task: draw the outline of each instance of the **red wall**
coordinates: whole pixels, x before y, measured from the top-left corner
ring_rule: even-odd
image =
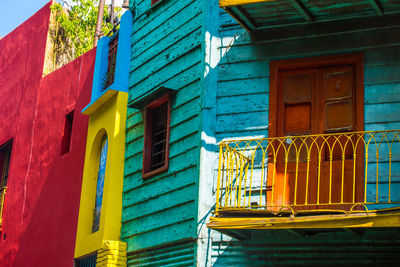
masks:
[[[13,138],[13,144],[6,199],[3,216],[3,223],[0,238],[0,266],[73,266],[73,261],[85,149],[88,118],[80,113],[83,107],[89,103],[95,57],[95,50],[91,51],[60,69],[42,78],[46,42],[50,13],[49,3],[15,30],[0,40],[0,145]],[[70,152],[60,155],[65,115],[74,109],[74,116]]]

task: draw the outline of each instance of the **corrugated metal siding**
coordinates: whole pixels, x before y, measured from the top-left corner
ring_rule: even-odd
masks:
[[[199,159],[200,130],[200,100],[202,69],[201,42],[202,1],[190,0],[172,0],[159,2],[156,6],[150,7],[150,0],[137,0],[132,4],[136,14],[134,23],[132,39],[132,52],[129,99],[134,98],[161,85],[179,90],[172,101],[170,132],[169,171],[146,180],[142,180],[143,136],[144,131],[143,112],[128,107],[123,200],[122,231],[122,239],[128,243],[128,253],[137,250],[196,236],[198,163]],[[188,251],[193,254],[193,248]]]
[[[144,266],[148,267],[153,266],[194,266],[194,256],[195,242],[192,240],[181,243],[171,244],[157,248],[145,250],[141,250],[136,252],[132,252],[128,254],[127,261],[128,266]]]
[[[400,233],[397,229],[387,231],[379,231],[358,234],[341,231],[337,232],[328,232],[301,237],[282,231],[277,231],[271,234],[260,234],[253,231],[253,236],[250,240],[244,241],[214,241],[212,244],[212,266],[332,266],[336,265],[357,266],[396,266],[400,260]]]

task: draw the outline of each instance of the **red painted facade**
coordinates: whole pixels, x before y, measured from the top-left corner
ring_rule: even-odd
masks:
[[[0,146],[12,138],[13,143],[0,240],[0,266],[73,266],[74,252],[86,139],[88,118],[79,112],[89,103],[96,50],[92,50],[74,61],[42,78],[50,13],[50,2],[24,23],[0,41]],[[66,115],[74,109],[70,148],[68,153],[61,155],[62,139]]]

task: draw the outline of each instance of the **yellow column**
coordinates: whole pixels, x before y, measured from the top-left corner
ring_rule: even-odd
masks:
[[[99,251],[98,249],[97,257],[97,261],[96,266],[99,267],[110,267],[123,266],[127,266],[126,261],[127,261],[126,257],[127,245],[125,242],[108,240],[103,242],[103,246]]]

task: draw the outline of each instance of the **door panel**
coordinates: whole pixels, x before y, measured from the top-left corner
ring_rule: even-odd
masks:
[[[317,132],[318,121],[314,119],[317,108],[315,95],[317,74],[316,70],[311,69],[309,70],[303,70],[282,72],[279,79],[281,82],[278,90],[278,94],[277,113],[282,115],[277,120],[278,136],[292,136],[279,144],[279,151],[276,155],[276,165],[272,164],[274,158],[269,154],[269,177],[274,176],[274,182],[269,179],[268,181],[274,192],[266,201],[276,206],[306,203],[305,198],[308,204],[316,195],[316,190],[314,178],[316,169],[315,162],[316,156],[307,154],[312,142],[312,139],[305,140],[299,139],[294,136],[312,134]],[[274,147],[278,147],[278,142],[275,142]],[[309,160],[310,155],[314,160]]]
[[[297,132],[311,132],[311,103],[302,103],[300,104],[285,104],[284,113],[284,132],[288,135],[293,134]]]

